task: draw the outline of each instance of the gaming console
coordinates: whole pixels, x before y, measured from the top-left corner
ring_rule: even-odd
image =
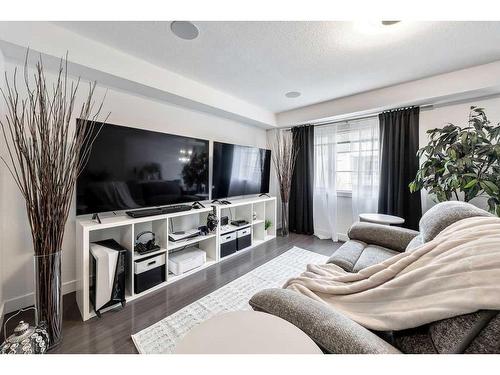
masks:
[[[92,287],[91,300],[96,314],[100,317],[101,310],[119,303],[123,306],[125,305],[125,280],[127,268],[126,256],[128,251],[112,239],[95,242],[90,244],[90,257],[92,273]]]
[[[200,229],[190,229],[190,230],[174,232],[169,234],[169,240],[173,242],[176,242],[193,238],[197,237],[201,235],[201,233]]]
[[[231,225],[239,227],[241,226],[248,225],[249,223],[248,221],[244,220],[233,220],[232,222],[231,220]]]

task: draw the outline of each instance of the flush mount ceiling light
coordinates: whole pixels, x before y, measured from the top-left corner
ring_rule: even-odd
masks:
[[[177,36],[182,39],[188,40],[192,40],[198,37],[199,31],[197,27],[192,23],[188,21],[173,21],[170,25],[171,31]]]
[[[390,26],[398,23],[402,21],[391,21],[387,20],[385,21],[381,21],[382,25],[386,26]]]
[[[289,92],[288,92],[284,95],[288,98],[296,98],[300,96],[302,94],[299,92],[295,91],[291,91]]]

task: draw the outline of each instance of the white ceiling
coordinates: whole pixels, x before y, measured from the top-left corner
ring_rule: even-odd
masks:
[[[224,91],[274,112],[279,112],[319,102],[494,61],[500,59],[500,22],[404,22],[391,26],[383,26],[378,22],[194,22],[200,30],[199,38],[190,41],[179,39],[170,32],[170,22],[114,22],[56,22],[60,26],[190,78]],[[289,91],[300,91],[302,96],[290,99],[283,95]]]

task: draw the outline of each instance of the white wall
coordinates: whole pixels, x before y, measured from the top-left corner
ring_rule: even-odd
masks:
[[[425,146],[428,142],[428,138],[426,131],[433,128],[438,128],[442,127],[448,123],[452,123],[461,127],[467,126],[468,116],[470,112],[470,107],[475,106],[484,108],[488,119],[493,123],[500,123],[500,98],[497,98],[482,100],[473,100],[459,104],[449,105],[421,111],[420,116],[419,147]],[[424,213],[426,211],[436,203],[431,198],[424,190],[422,193],[422,207]],[[486,199],[483,198],[471,200],[471,203],[486,210],[487,208]]]
[[[5,229],[3,215],[0,218],[0,327],[2,324],[3,319],[4,301],[4,295],[3,291],[4,287],[3,279],[4,249],[5,248],[3,234]],[[6,179],[5,172],[5,168],[0,168],[0,213],[4,211],[3,202],[4,191],[3,189],[4,183],[2,182]],[[0,50],[0,72],[4,72],[4,60],[3,55]],[[4,105],[3,100],[0,100],[0,115],[4,113]],[[3,155],[4,147],[2,143],[0,143],[0,155]],[[3,79],[0,83],[0,87],[4,88],[3,87]]]
[[[271,195],[276,196],[277,200],[276,202],[277,204],[276,229],[281,229],[281,198],[277,181],[276,173],[273,162],[271,162],[271,171],[269,191]],[[274,152],[273,147],[277,130],[268,130],[266,135],[267,147],[270,148],[272,153]]]
[[[266,147],[266,131],[260,128],[207,114],[157,101],[132,93],[109,88],[105,102],[104,112],[112,112],[108,122],[163,132],[197,137],[212,140],[262,147]],[[0,195],[1,205],[0,217],[3,227],[0,233],[3,234],[0,244],[4,244],[2,251],[3,258],[0,267],[3,273],[3,297],[6,301],[5,310],[10,311],[33,302],[33,272],[31,239],[23,200],[11,178],[5,178],[5,166],[1,166],[2,175]],[[74,290],[75,268],[75,211],[74,206],[66,227],[63,248],[63,275],[64,290],[68,292]],[[6,70],[11,73],[17,64],[11,61],[6,61]],[[86,86],[81,85],[78,103],[82,102]],[[105,90],[100,87],[96,94],[100,98]],[[53,75],[49,74],[49,79],[54,79]]]

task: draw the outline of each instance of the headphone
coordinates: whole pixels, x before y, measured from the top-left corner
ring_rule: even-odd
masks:
[[[155,244],[155,236],[154,232],[150,231],[143,231],[137,235],[136,240],[135,247],[135,251],[136,251],[140,254],[147,252],[153,251],[160,248],[159,246]],[[146,235],[148,234],[152,237],[146,242],[139,242],[140,238],[145,235]]]
[[[207,217],[207,223],[206,227],[208,228],[208,231],[212,232],[216,230],[219,220],[218,221],[217,215],[216,206],[212,206],[212,212],[209,213]]]

